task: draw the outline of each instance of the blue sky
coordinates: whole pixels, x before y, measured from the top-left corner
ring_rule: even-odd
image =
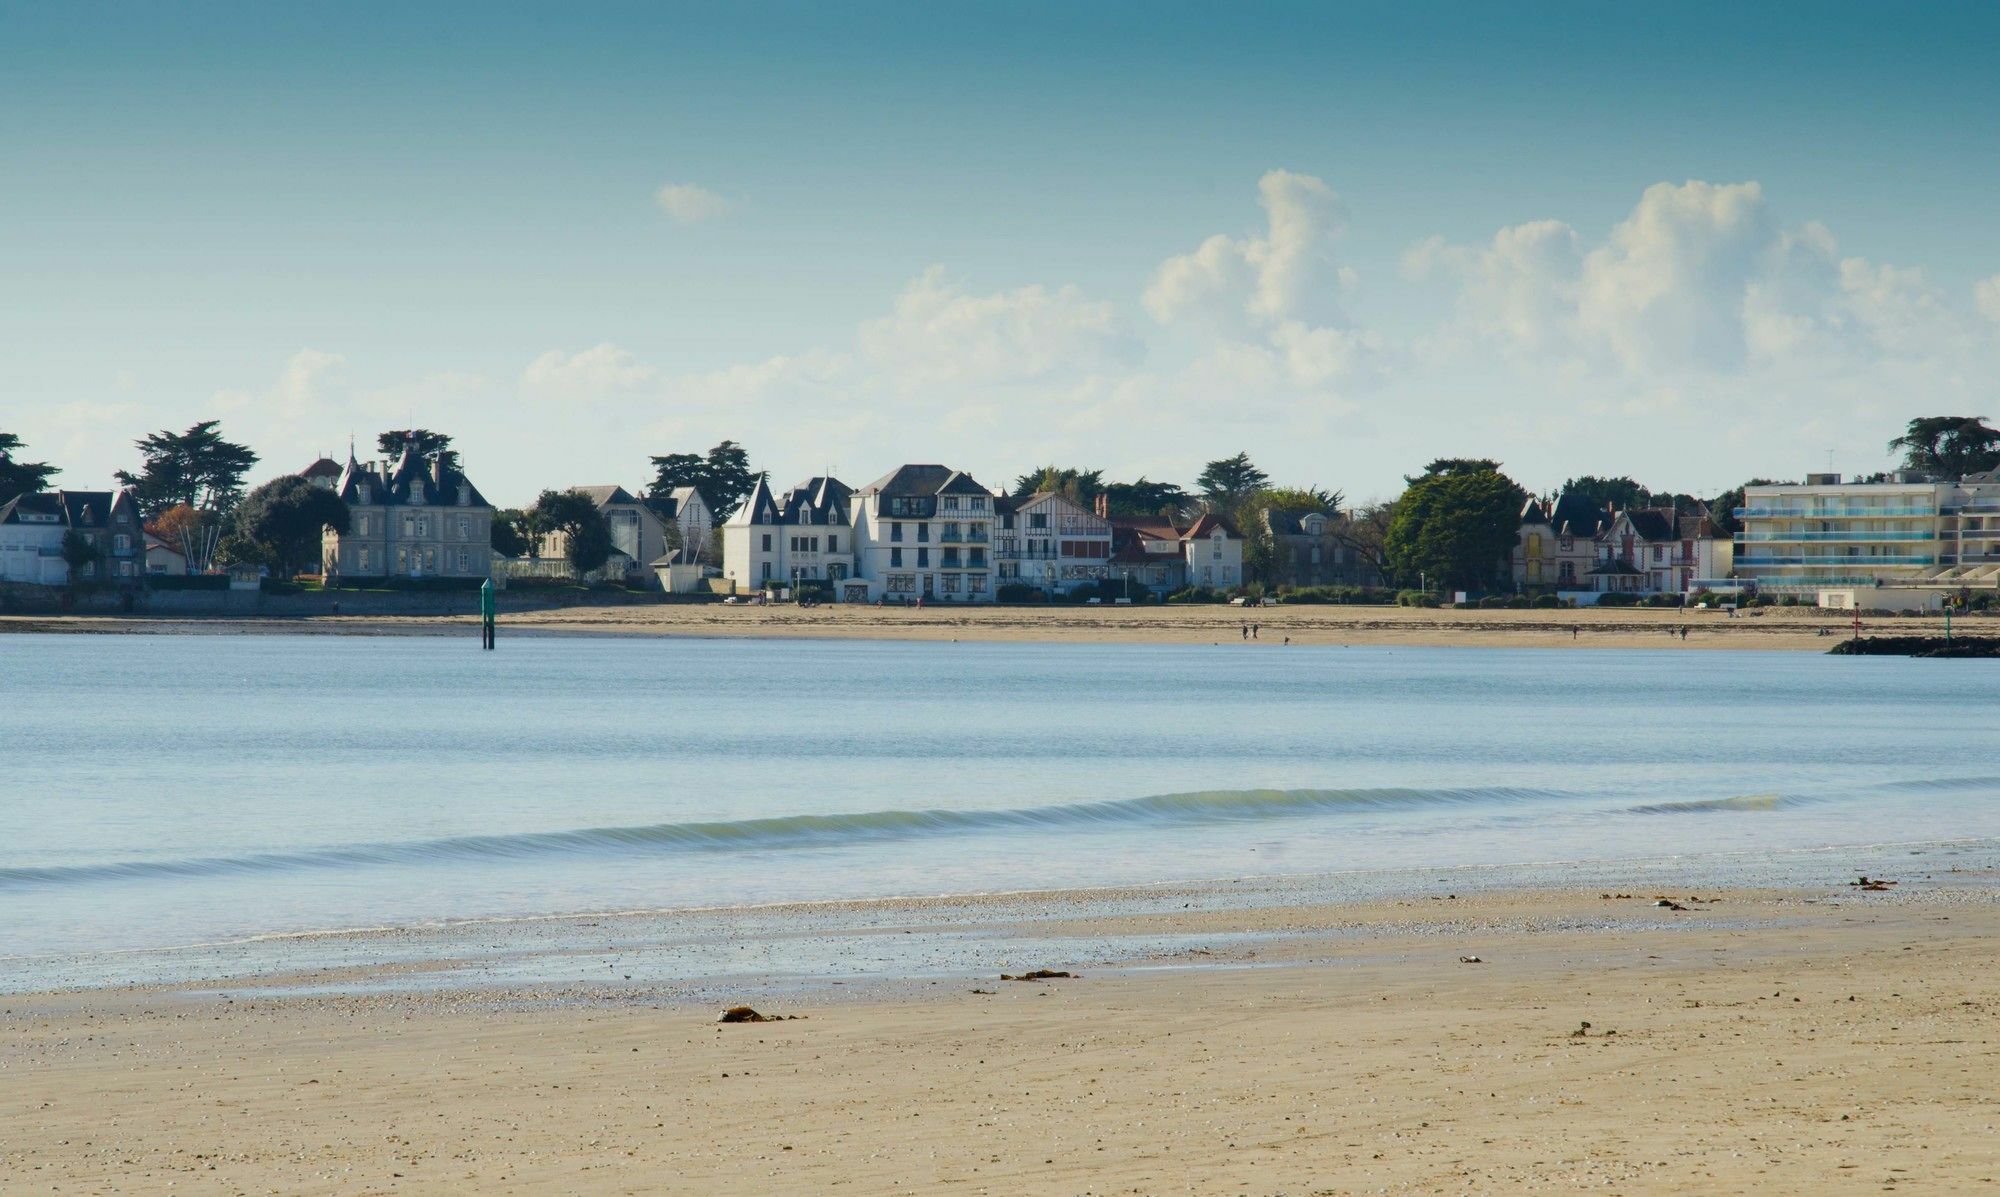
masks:
[[[1917,413],[1992,413],[2000,345],[1999,7],[1800,5],[807,6],[0,5],[0,421],[78,485],[101,485],[143,431],[218,416],[277,470],[409,421],[454,432],[480,485],[508,502],[550,485],[644,480],[646,456],[738,438],[783,481],[830,466],[860,482],[908,458],[958,463],[993,485],[1048,460],[1186,480],[1207,457],[1245,449],[1282,479],[1379,496],[1433,455],[1490,454],[1537,490],[1584,472],[1630,472],[1660,487],[1719,489],[1749,476],[1880,465],[1884,440]]]

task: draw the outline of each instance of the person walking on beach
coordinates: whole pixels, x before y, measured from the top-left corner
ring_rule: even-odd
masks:
[[[1251,627],[1251,638],[1256,639],[1259,637],[1260,625],[1252,624]]]
[[[1580,629],[1578,625],[1572,625],[1571,631],[1573,641],[1575,641],[1578,637]]]
[[[1247,623],[1242,626],[1242,639],[1246,641],[1250,638],[1250,633],[1249,626]]]

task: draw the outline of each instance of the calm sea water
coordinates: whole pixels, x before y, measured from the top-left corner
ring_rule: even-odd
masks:
[[[1739,652],[1024,645],[516,637],[483,654],[472,637],[110,636],[0,636],[0,958],[157,948],[276,933],[546,913],[1060,887],[1300,872],[1619,859],[2000,837],[2000,729],[1991,664]]]

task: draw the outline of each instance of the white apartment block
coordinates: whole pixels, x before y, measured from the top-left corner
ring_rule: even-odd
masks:
[[[1737,515],[1742,527],[1736,542],[1734,572],[1764,591],[1802,593],[1867,587],[1990,588],[2000,583],[2000,478],[1992,471],[1948,483],[1905,479],[1880,482],[1845,482],[1836,474],[1809,475],[1805,484],[1748,487]]]

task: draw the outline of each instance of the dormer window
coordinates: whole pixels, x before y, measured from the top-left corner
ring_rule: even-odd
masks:
[[[372,497],[371,488],[366,484],[359,484],[356,489],[356,494],[357,502],[361,504],[368,504],[372,503]]]
[[[471,506],[471,490],[470,485],[462,481],[457,488],[458,496],[458,503],[462,506]]]

